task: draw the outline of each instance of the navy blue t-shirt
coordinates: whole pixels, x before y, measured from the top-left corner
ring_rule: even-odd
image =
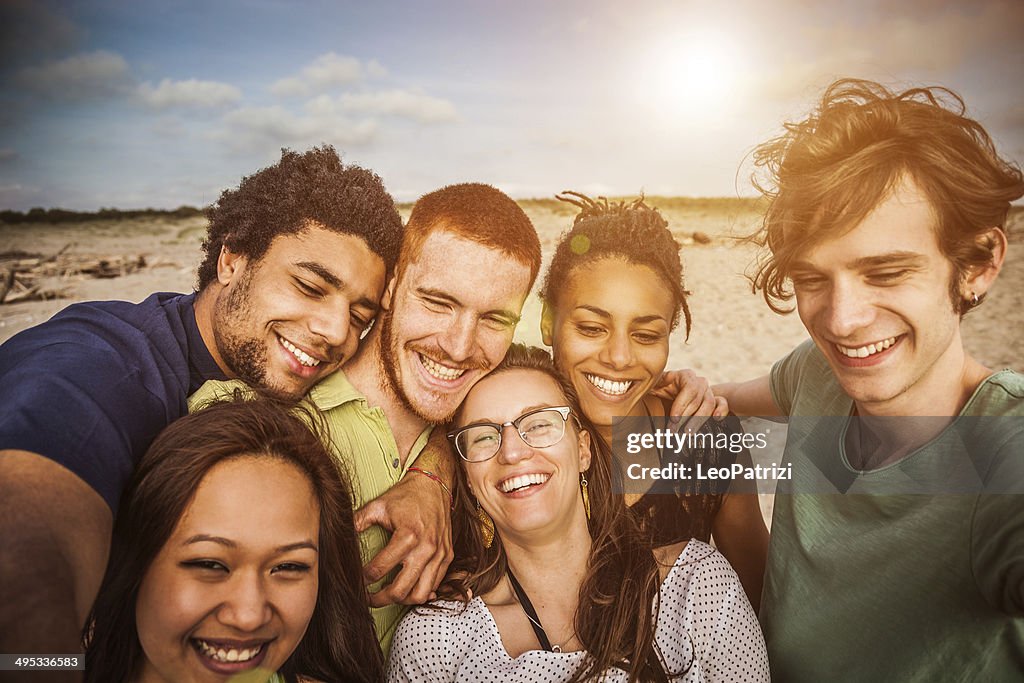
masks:
[[[48,321],[17,334],[0,347],[0,450],[15,449],[37,453],[65,466],[98,492],[114,512],[135,466],[157,434],[172,421],[187,414],[187,396],[209,379],[225,379],[200,335],[193,310],[194,294],[157,293],[138,304],[116,301],[78,303],[66,308]]]

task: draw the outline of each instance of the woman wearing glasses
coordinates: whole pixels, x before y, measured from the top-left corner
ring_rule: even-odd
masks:
[[[680,248],[660,213],[639,200],[628,203],[598,202],[575,192],[559,197],[581,208],[571,229],[560,238],[540,292],[544,303],[541,328],[544,342],[551,346],[557,369],[575,386],[583,411],[610,445],[614,417],[633,417],[635,428],[647,431],[667,427],[668,404],[652,392],[668,361],[670,334],[682,318],[689,336],[691,318],[683,281]],[[768,533],[759,509],[754,482],[725,482],[709,490],[696,490],[691,482],[680,480],[651,491],[627,489],[626,500],[655,547],[696,538],[708,543],[711,539],[736,570],[755,609],[759,602],[767,553]],[[686,450],[681,464],[726,467],[750,454],[711,447]],[[700,429],[706,433],[741,431],[738,420],[730,418],[723,422],[707,421]],[[675,454],[652,450],[640,456],[648,466],[666,466]]]
[[[472,389],[457,414],[451,438],[463,462],[457,480],[455,523],[457,558],[438,592],[447,598],[413,610],[398,626],[387,675],[391,681],[561,681],[597,679],[615,681],[768,681],[768,669],[763,639],[749,603],[731,567],[717,551],[697,540],[651,551],[620,498],[612,494],[610,462],[586,418],[580,413],[572,385],[559,377],[546,351],[514,345],[501,365]]]

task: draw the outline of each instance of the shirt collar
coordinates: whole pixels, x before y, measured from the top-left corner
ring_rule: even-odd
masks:
[[[344,371],[339,369],[326,377],[308,391],[308,398],[320,411],[325,411],[353,401],[361,401],[364,405],[368,405],[367,397],[349,381]]]
[[[194,306],[196,295],[194,293],[180,297],[178,304],[181,317],[184,328],[189,351],[188,355],[190,376],[189,381],[189,394],[194,393],[206,380],[224,380],[228,379],[227,375],[221,370],[202,337],[198,327]]]

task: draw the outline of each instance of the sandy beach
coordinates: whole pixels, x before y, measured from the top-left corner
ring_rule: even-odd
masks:
[[[808,337],[795,313],[783,316],[771,312],[760,295],[754,295],[745,274],[754,262],[757,249],[739,238],[755,231],[760,217],[754,209],[735,202],[700,201],[652,198],[649,202],[661,209],[682,248],[686,286],[692,293],[689,302],[694,324],[688,341],[678,328],[673,336],[668,368],[690,367],[713,382],[749,379],[766,373],[777,359]],[[148,267],[122,277],[101,279],[73,276],[50,284],[67,290],[71,298],[0,305],[0,341],[43,321],[73,301],[112,299],[140,301],[154,291],[192,291],[206,222],[200,217],[180,220],[96,221],[87,223],[0,225],[0,252],[19,250],[46,256],[61,251],[95,257],[144,256]],[[965,318],[963,332],[968,351],[990,368],[1023,370],[1024,328],[1024,212],[1015,211],[1008,224],[1011,246],[1002,274],[982,307]],[[570,226],[575,209],[567,205],[528,201],[522,203],[540,235],[545,261],[541,276],[562,232]],[[541,304],[534,291],[529,298],[516,334],[516,340],[541,346],[539,327]],[[758,454],[767,465],[784,443],[785,426],[775,425],[770,448]],[[769,526],[775,497],[767,492],[760,496],[761,510]],[[710,242],[702,245],[692,238],[696,231],[709,236]]]
[[[760,217],[748,203],[719,200],[651,199],[650,203],[660,208],[681,244],[693,323],[689,341],[680,329],[673,334],[669,368],[690,367],[713,382],[749,379],[766,373],[774,362],[807,337],[796,314],[778,315],[771,311],[760,296],[753,294],[746,273],[754,261],[756,249],[738,238],[755,230]],[[50,283],[55,288],[67,289],[70,298],[0,305],[0,341],[41,322],[74,301],[116,299],[138,302],[154,291],[192,291],[205,229],[205,218],[175,220],[101,221],[81,223],[0,225],[0,253],[17,250],[47,256],[61,251],[93,257],[144,256],[148,266],[126,276],[108,279],[74,276]],[[1011,247],[1002,273],[984,305],[964,319],[963,334],[968,351],[991,369],[1024,369],[1024,213],[1017,210],[1008,223]],[[574,207],[546,202],[527,201],[522,203],[540,235],[546,266],[561,233],[571,225]],[[516,334],[516,340],[540,346],[539,319],[542,306],[535,292],[529,298]],[[761,495],[761,510],[770,524],[773,495]],[[779,448],[784,442],[785,426],[777,426],[772,443]],[[707,245],[693,241],[694,231],[711,237]],[[769,459],[776,451],[769,449],[762,456]]]
[[[754,295],[744,274],[754,260],[755,248],[734,238],[752,232],[760,216],[747,207],[732,208],[729,201],[701,206],[702,202],[668,199],[661,201],[662,211],[683,247],[685,274],[694,322],[688,342],[680,329],[673,336],[669,367],[691,367],[714,382],[745,379],[765,373],[774,361],[807,337],[795,313],[784,316],[773,314],[759,295]],[[144,255],[149,265],[137,272],[110,280],[75,276],[51,284],[68,289],[70,298],[0,305],[0,341],[43,321],[73,301],[103,299],[142,300],[153,291],[191,291],[206,223],[202,217],[182,220],[98,221],[84,223],[0,225],[0,252],[18,250],[48,256],[71,244],[66,253],[100,256]],[[984,305],[966,317],[963,332],[968,351],[989,367],[1024,370],[1024,211],[1012,214],[1009,229],[1011,245],[1003,272]],[[540,235],[545,258],[549,258],[560,235],[570,225],[574,207],[527,201],[522,203]],[[529,299],[516,335],[518,341],[540,345],[539,324],[540,302],[534,293]],[[709,244],[694,243],[691,236],[696,230],[712,237]],[[649,201],[659,207],[658,197]]]

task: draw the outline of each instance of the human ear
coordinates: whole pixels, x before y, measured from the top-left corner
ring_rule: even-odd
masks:
[[[395,274],[389,281],[381,300],[381,308],[384,310],[391,310],[394,292],[396,286],[397,276]]]
[[[542,311],[540,325],[543,343],[547,346],[552,346],[553,334],[553,312],[546,301],[544,301]]]
[[[226,245],[222,245],[220,253],[217,260],[217,277],[218,281],[221,285],[228,286],[237,274],[238,275],[243,271],[247,258],[243,255],[231,251]]]
[[[991,258],[988,263],[968,269],[961,288],[961,296],[966,300],[970,300],[976,297],[980,297],[988,291],[998,276],[1004,263],[1008,244],[1006,235],[1002,229],[995,227],[980,233],[975,242],[985,247],[991,254]]]
[[[578,436],[578,442],[580,466],[579,472],[585,472],[590,468],[592,457],[592,452],[591,448],[592,444],[590,434],[585,430],[580,429]]]

